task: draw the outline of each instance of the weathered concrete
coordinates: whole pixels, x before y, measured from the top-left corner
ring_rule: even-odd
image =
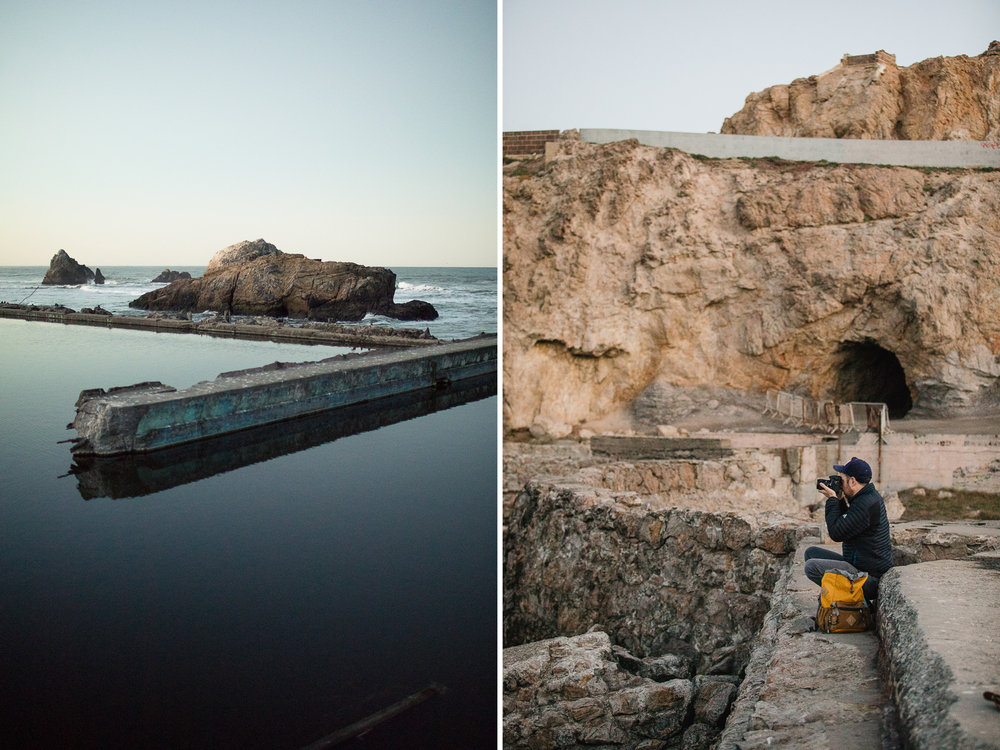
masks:
[[[377,409],[370,403],[362,403],[159,450],[149,453],[108,456],[75,456],[69,473],[76,477],[79,494],[86,500],[103,497],[124,498],[147,495],[262,461],[304,450],[345,437],[489,397],[497,392],[497,375],[493,374],[457,381],[444,389],[425,389],[378,400]]]
[[[613,436],[594,436],[590,442],[591,451],[596,455],[603,455],[633,460],[654,459],[669,459],[692,458],[705,460],[719,458],[732,455],[731,445],[727,440],[719,439]]]
[[[671,148],[715,158],[755,158],[776,157],[789,160],[909,166],[944,167],[1000,167],[1000,150],[994,142],[962,141],[929,141],[879,140],[844,138],[808,138],[614,129],[585,129],[580,129],[580,140],[598,144],[610,143],[634,138],[644,145]]]
[[[323,328],[301,328],[285,325],[266,326],[232,323],[215,320],[198,323],[190,320],[123,315],[78,313],[65,308],[36,308],[20,305],[0,304],[0,317],[45,322],[174,333],[194,333],[218,337],[273,341],[281,343],[317,344],[374,348],[418,347],[440,343],[436,338],[420,336],[418,331],[383,329],[372,326],[356,328],[334,324],[322,324]]]
[[[892,569],[882,580],[879,601],[882,638],[887,657],[888,674],[900,712],[902,734],[908,746],[918,750],[1000,748],[1000,712],[982,696],[984,691],[1000,691],[1000,552],[993,551],[962,560],[941,560]]]
[[[818,539],[803,539],[790,565],[776,585],[770,609],[758,636],[736,702],[716,750],[755,750],[773,747],[796,748],[827,748],[846,747],[876,749],[894,747],[895,725],[892,706],[878,676],[878,640],[874,632],[839,634],[827,634],[813,630],[819,590],[804,574],[803,555],[805,547],[818,543]],[[839,544],[829,548],[839,552]]]
[[[216,380],[202,382],[180,391],[156,382],[118,389],[83,391],[77,403],[77,414],[72,426],[80,435],[73,452],[83,455],[110,455],[151,451],[292,418],[426,388],[446,387],[450,382],[497,372],[497,337],[485,336],[422,349],[339,356],[316,362],[290,365],[282,363],[220,375]]]

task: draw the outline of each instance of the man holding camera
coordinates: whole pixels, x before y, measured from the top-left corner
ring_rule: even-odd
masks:
[[[842,485],[843,497],[838,494],[839,475],[817,482],[817,489],[826,497],[825,518],[829,535],[832,540],[842,542],[842,555],[820,547],[809,547],[805,552],[805,573],[810,580],[820,586],[824,571],[835,569],[844,569],[850,572],[865,572],[869,576],[864,588],[865,598],[871,601],[877,594],[878,581],[893,564],[888,520],[883,499],[871,482],[872,472],[868,463],[853,456],[845,465],[834,465],[833,469],[843,475]]]

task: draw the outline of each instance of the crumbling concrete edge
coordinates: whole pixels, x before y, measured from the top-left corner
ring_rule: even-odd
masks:
[[[714,750],[740,750],[740,744],[748,731],[755,709],[767,680],[769,664],[779,640],[779,625],[782,620],[788,594],[788,586],[796,561],[796,556],[794,552],[788,558],[781,574],[774,587],[770,606],[758,634],[758,643],[753,649],[745,670],[745,674],[724,729]]]
[[[950,714],[950,707],[958,698],[949,688],[955,676],[940,655],[928,646],[918,622],[918,612],[904,594],[898,569],[892,569],[881,579],[877,606],[881,652],[880,667],[899,713],[900,725],[908,747],[919,748],[952,748],[959,750],[984,747],[968,736]]]

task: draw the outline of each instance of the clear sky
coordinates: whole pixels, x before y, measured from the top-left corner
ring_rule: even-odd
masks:
[[[931,57],[981,54],[1000,33],[1000,0],[840,0],[836,2],[792,1],[692,0],[503,0],[502,128],[506,130],[611,128],[718,133],[725,118],[742,108],[747,94],[834,68],[844,53],[863,54],[882,49],[896,55],[897,65],[906,66]]]
[[[0,265],[46,265],[60,247],[89,267],[120,265],[204,265],[218,249],[242,240],[262,237],[283,250],[318,258],[384,266],[495,266],[497,258],[497,8],[493,0],[118,0],[0,0]]]

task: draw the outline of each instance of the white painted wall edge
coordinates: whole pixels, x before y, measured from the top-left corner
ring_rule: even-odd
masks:
[[[821,161],[919,167],[1000,168],[1000,142],[962,141],[906,141],[821,138],[803,138],[613,129],[580,129],[581,141],[599,144],[610,143],[634,138],[644,145],[673,148],[689,153],[716,158],[755,158],[772,157],[800,161]]]

